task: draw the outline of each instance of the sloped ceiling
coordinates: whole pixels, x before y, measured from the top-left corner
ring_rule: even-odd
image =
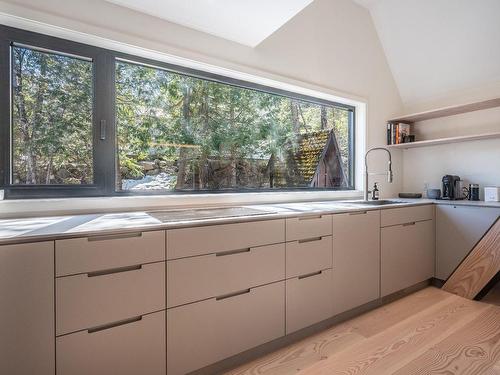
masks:
[[[370,11],[376,28],[404,104],[427,101],[445,96],[453,92],[463,92],[495,83],[500,84],[500,0],[354,0]]]
[[[105,0],[113,3],[200,31],[252,47],[256,46],[282,26],[289,20],[314,0],[160,0]]]

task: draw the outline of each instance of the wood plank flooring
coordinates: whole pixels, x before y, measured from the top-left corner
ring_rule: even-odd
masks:
[[[442,290],[467,298],[472,299],[476,297],[480,292],[500,270],[500,217],[477,244],[444,284]]]
[[[500,374],[500,306],[469,300],[433,287],[429,287],[406,297],[350,320],[230,371],[225,375],[251,375],[258,374],[281,375],[293,374],[308,375],[355,374],[396,374],[400,375],[421,374]]]

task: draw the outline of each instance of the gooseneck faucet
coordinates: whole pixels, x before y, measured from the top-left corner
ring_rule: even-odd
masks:
[[[393,180],[392,163],[392,157],[390,152],[387,148],[381,147],[375,147],[366,151],[365,156],[365,178],[364,185],[365,183],[364,194],[364,201],[368,201],[369,194],[368,185],[369,183],[368,178],[370,174],[375,175],[383,174],[387,174],[387,181],[391,184]],[[374,151],[376,150],[382,150],[387,152],[389,157],[388,164],[388,171],[383,173],[369,173],[368,168],[367,157],[370,152]]]

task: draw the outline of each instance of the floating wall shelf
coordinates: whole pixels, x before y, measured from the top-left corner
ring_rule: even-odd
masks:
[[[454,106],[440,108],[438,109],[407,115],[388,120],[388,123],[404,123],[414,125],[416,124],[413,123],[427,120],[471,112],[493,108],[500,107],[500,97],[488,100]],[[500,138],[500,132],[490,132],[492,133],[475,134],[464,136],[458,136],[419,141],[408,143],[404,143],[388,145],[387,147],[397,149],[406,149],[462,142],[478,140],[482,140]]]
[[[403,143],[390,145],[386,146],[390,148],[405,149],[432,146],[437,145],[454,143],[470,141],[500,138],[500,132],[496,132],[494,133],[489,133],[472,135],[451,137],[446,138],[442,138],[412,142],[408,143]]]
[[[389,120],[387,121],[390,123],[395,123],[399,122],[406,123],[412,123],[431,119],[455,115],[465,113],[481,110],[492,108],[500,106],[500,98],[491,99],[483,101],[454,106],[446,107],[429,111],[417,113],[406,115]]]

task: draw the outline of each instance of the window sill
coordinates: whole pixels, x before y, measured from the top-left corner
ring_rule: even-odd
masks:
[[[110,212],[116,212],[158,209],[187,208],[213,206],[222,206],[277,203],[307,201],[353,199],[362,198],[362,191],[355,190],[347,191],[274,192],[246,193],[171,195],[139,196],[109,197],[83,198],[25,199],[6,200],[0,201],[0,219],[11,218],[97,213]]]

